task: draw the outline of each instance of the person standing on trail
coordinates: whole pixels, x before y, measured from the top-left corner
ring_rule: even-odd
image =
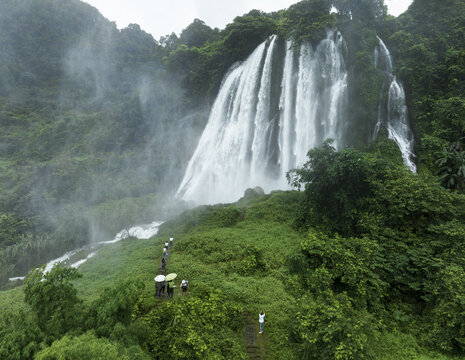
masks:
[[[167,284],[167,291],[168,297],[174,298],[173,297],[174,293],[174,289],[176,286],[170,283],[172,282],[170,281],[168,281]],[[171,284],[171,287],[170,286]]]
[[[184,279],[182,281],[180,287],[181,285],[182,291],[182,295],[185,295],[183,294],[188,292],[187,291],[188,281],[185,276]]]
[[[262,310],[259,314],[259,327],[260,329],[259,334],[262,334],[263,333],[264,321],[265,316],[265,312]]]
[[[171,236],[170,235],[169,244],[170,249],[173,245],[174,238]]]
[[[164,295],[165,291],[165,281],[162,281],[160,284],[160,291],[159,293],[161,297],[162,292]]]
[[[167,240],[164,245],[166,249],[167,248],[169,247],[169,244]]]
[[[161,261],[161,270],[164,274],[166,271],[166,261],[164,257],[163,257]]]
[[[167,253],[167,249],[165,246],[163,249],[163,259],[166,259]]]

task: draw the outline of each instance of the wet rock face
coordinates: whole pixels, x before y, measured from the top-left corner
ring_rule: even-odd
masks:
[[[261,187],[257,186],[258,187],[250,188],[246,189],[246,190],[244,193],[243,200],[247,200],[259,197],[265,195],[265,193],[263,189]]]

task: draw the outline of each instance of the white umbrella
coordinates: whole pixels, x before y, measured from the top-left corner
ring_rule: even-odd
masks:
[[[155,282],[163,282],[165,279],[165,275],[160,275],[162,274],[158,275],[154,278]]]

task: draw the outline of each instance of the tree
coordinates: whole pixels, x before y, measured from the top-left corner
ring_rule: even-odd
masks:
[[[369,21],[370,19],[384,17],[387,13],[387,8],[383,0],[332,0],[333,4],[338,10],[341,14],[346,15],[352,16],[352,18],[359,20]]]
[[[122,281],[112,288],[106,288],[97,300],[92,303],[89,314],[88,327],[95,329],[97,335],[109,337],[119,324],[126,328],[131,323],[134,307],[144,286],[141,282],[128,280]]]
[[[302,298],[301,306],[297,314],[296,325],[294,331],[295,335],[301,344],[299,350],[301,359],[328,360],[338,359],[343,360],[373,359],[373,345],[379,337],[380,333],[374,316],[365,310],[355,308],[349,296],[344,292],[337,294],[330,292],[325,296],[314,299]]]
[[[9,213],[0,213],[0,248],[6,246],[11,245],[15,243],[20,239],[21,235],[25,233],[27,226],[26,221],[19,218],[13,214]]]
[[[34,317],[27,312],[21,310],[14,314],[8,313],[0,313],[0,358],[4,360],[32,360],[36,352],[41,348],[41,344],[44,338],[43,334],[38,327]]]
[[[28,275],[25,281],[25,302],[30,305],[37,318],[39,328],[47,335],[52,338],[56,338],[73,329],[79,329],[82,325],[83,315],[82,302],[77,296],[77,292],[71,281],[82,276],[78,273],[76,269],[58,264],[53,267],[48,273],[44,273],[44,268],[35,269]]]
[[[332,140],[328,139],[321,146],[308,151],[309,160],[300,168],[292,170],[287,174],[289,182],[295,187],[299,187],[304,183],[307,202],[306,218],[300,219],[302,225],[311,223],[345,235],[357,234],[357,223],[358,215],[364,211],[367,200],[372,193],[372,189],[370,185],[370,179],[374,177],[376,161],[371,155],[351,148],[338,152],[331,145]]]
[[[448,149],[443,149],[441,156],[436,162],[436,163],[439,168],[437,173],[439,176],[443,185],[448,188],[461,191],[465,191],[465,149],[461,140],[456,142],[452,143]]]
[[[289,9],[283,13],[279,23],[279,29],[281,34],[288,38],[291,37],[298,43],[305,39],[309,39],[315,44],[325,37],[327,29],[335,26],[336,18],[330,14],[331,4],[329,0],[308,0],[306,1],[301,1],[289,7]]]
[[[186,45],[190,48],[194,46],[197,47],[201,47],[208,41],[212,42],[219,38],[219,33],[218,29],[213,30],[201,20],[195,18],[194,21],[184,29],[181,33],[178,41],[181,43]]]
[[[151,335],[145,346],[154,354],[161,354],[168,359],[241,359],[242,347],[236,339],[235,333],[238,329],[241,311],[239,307],[230,304],[224,296],[218,291],[206,291],[202,297],[196,296],[180,297],[171,301],[162,303],[140,319],[151,327]]]
[[[257,46],[271,35],[276,33],[277,27],[276,21],[266,14],[257,10],[253,10],[241,17],[236,17],[232,23],[228,24],[222,34],[224,40],[224,44],[231,57],[236,60],[244,60],[253,50]]]

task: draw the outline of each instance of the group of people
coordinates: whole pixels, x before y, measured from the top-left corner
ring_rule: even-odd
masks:
[[[171,236],[168,243],[168,241],[167,240],[164,244],[162,259],[161,264],[161,269],[164,274],[166,271],[166,260],[168,256],[168,250],[173,246],[174,238]]]
[[[176,286],[172,280],[169,281],[165,281],[157,282],[155,284],[155,296],[157,297],[161,297],[163,293],[164,295],[166,290],[167,295],[172,298],[174,294],[174,289]],[[182,290],[182,295],[184,295],[187,293],[188,281],[186,277],[185,276],[181,282],[180,286]]]
[[[155,297],[161,297],[164,293],[166,288],[167,295],[172,298],[174,294],[174,289],[176,285],[171,284],[172,280],[165,282],[166,281],[156,282],[156,288]],[[173,245],[174,238],[171,236],[169,240],[164,243],[163,254],[161,262],[161,270],[165,275],[166,269],[166,259],[168,255],[168,251]],[[264,330],[264,323],[265,313],[262,309],[259,314],[259,334],[262,334]],[[188,281],[185,276],[181,282],[180,286],[182,290],[182,295],[185,295],[187,293]]]
[[[155,296],[160,297],[165,293],[165,289],[168,296],[172,298],[174,294],[174,288],[177,286],[172,284],[172,280],[168,281],[155,282]],[[171,235],[168,241],[164,242],[163,254],[161,262],[161,270],[165,275],[166,271],[166,260],[168,255],[168,251],[173,245],[174,239]],[[182,295],[187,294],[188,281],[185,276],[181,282],[180,286],[182,290]]]

